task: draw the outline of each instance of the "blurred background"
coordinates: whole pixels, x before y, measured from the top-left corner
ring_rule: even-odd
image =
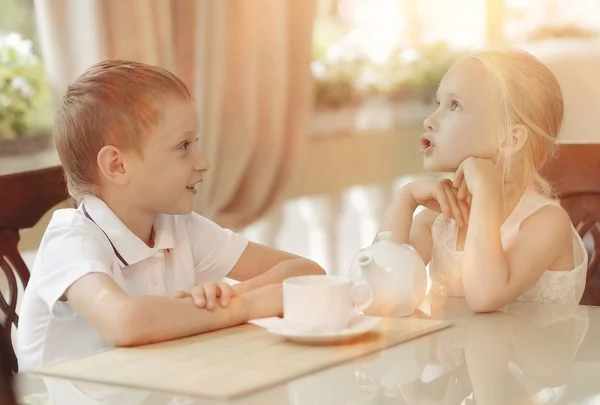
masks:
[[[559,78],[567,104],[561,142],[600,142],[600,0],[126,0],[0,0],[0,175],[59,164],[50,136],[55,100],[84,69],[103,58],[131,59],[163,66],[186,80],[198,103],[202,147],[213,166],[198,196],[196,210],[223,225],[243,232],[253,240],[312,258],[332,273],[345,273],[356,251],[372,242],[383,210],[398,186],[423,174],[418,148],[423,119],[434,110],[433,99],[440,78],[459,57],[480,48],[512,46],[526,49],[547,64]],[[27,261],[31,261],[50,212],[32,229],[23,231],[19,247]],[[70,206],[68,201],[54,208]]]

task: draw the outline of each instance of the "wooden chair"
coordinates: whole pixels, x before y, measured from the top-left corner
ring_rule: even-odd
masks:
[[[10,360],[11,348],[4,335],[0,333],[0,404],[7,405],[17,405],[14,386],[14,381],[10,364]]]
[[[33,227],[47,211],[69,197],[61,166],[0,176],[0,267],[8,283],[8,294],[4,295],[0,289],[0,318],[4,318],[4,322],[0,326],[0,332],[4,337],[11,349],[9,354],[11,370],[16,373],[18,368],[11,337],[13,327],[18,328],[18,316],[16,312],[17,300],[19,291],[18,282],[25,288],[29,280],[29,271],[18,250],[18,243],[20,238],[19,231]]]
[[[600,306],[600,144],[562,144],[555,159],[549,163],[543,171],[544,176],[552,182],[564,208],[568,212],[573,223],[584,241],[589,257],[586,288],[580,304]]]

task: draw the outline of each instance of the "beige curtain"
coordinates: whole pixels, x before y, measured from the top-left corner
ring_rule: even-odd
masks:
[[[197,200],[196,210],[231,228],[241,228],[253,222],[281,202],[303,152],[312,104],[310,65],[312,29],[315,0],[35,0],[36,13],[44,60],[57,95],[87,67],[100,60],[110,58],[124,58],[160,65],[176,73],[191,86],[198,104],[200,134],[204,151],[212,166]]]

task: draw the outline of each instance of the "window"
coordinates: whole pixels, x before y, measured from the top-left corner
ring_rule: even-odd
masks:
[[[315,81],[315,98],[316,112],[314,122],[315,132],[325,136],[328,131],[340,133],[360,129],[387,129],[401,122],[411,124],[422,121],[425,115],[430,111],[436,89],[441,77],[464,52],[465,48],[482,45],[486,37],[485,26],[474,16],[484,12],[481,0],[371,0],[321,0],[314,32],[314,55],[312,70]],[[469,12],[457,13],[454,9],[463,9]],[[339,123],[339,128],[333,129],[332,123]]]
[[[37,36],[35,29],[35,18],[33,6],[33,0],[0,0],[0,33],[17,32],[25,38],[34,41],[34,47]]]
[[[575,1],[561,0],[505,0],[505,17],[503,32],[509,42],[518,41],[535,35],[577,35],[578,30],[580,35],[587,31],[590,35],[600,31],[600,0],[579,0]]]
[[[2,154],[16,155],[38,151],[50,145],[50,129],[53,119],[53,100],[45,69],[39,55],[35,25],[35,18],[32,0],[0,0],[0,141]]]
[[[388,109],[396,109],[392,104],[407,100],[418,103],[428,103],[442,76],[457,59],[467,52],[483,47],[518,43],[529,39],[553,36],[585,36],[600,32],[600,1],[596,0],[335,0],[319,0],[318,14],[314,25],[314,51],[312,69],[315,80],[315,102],[317,111],[329,111],[371,104],[373,97],[388,98]],[[424,117],[415,117],[416,122]],[[379,108],[387,103],[379,103]],[[406,102],[401,109],[406,110]]]

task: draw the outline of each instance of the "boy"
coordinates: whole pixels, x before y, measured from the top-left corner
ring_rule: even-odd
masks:
[[[132,346],[178,338],[244,323],[251,319],[280,315],[282,311],[280,282],[287,277],[304,274],[324,274],[323,269],[309,260],[249,242],[240,235],[224,229],[192,211],[194,194],[209,165],[195,145],[197,118],[194,101],[186,85],[178,78],[162,68],[129,61],[112,60],[99,63],[86,71],[67,89],[57,113],[54,130],[56,147],[64,169],[69,191],[80,207],[55,212],[43,238],[22,303],[18,337],[18,356],[21,369],[83,355],[112,346]],[[220,281],[224,276],[241,282],[233,287]]]

